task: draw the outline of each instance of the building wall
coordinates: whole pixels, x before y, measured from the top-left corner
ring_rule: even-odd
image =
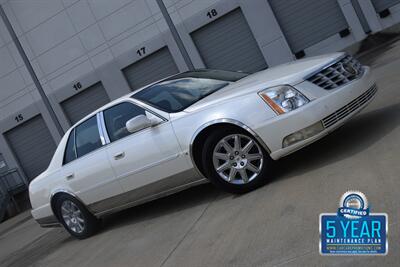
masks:
[[[121,70],[131,64],[167,45],[179,71],[184,71],[188,69],[155,0],[0,0],[3,7],[47,95],[64,130],[71,127],[59,103],[101,80],[108,96],[111,100],[132,92]],[[296,59],[288,43],[268,0],[163,0],[196,68],[201,68],[205,65],[191,37],[190,33],[208,24],[239,7],[246,19],[264,58],[269,67]],[[20,168],[19,164],[11,148],[2,134],[35,116],[41,114],[55,142],[59,141],[60,137],[46,110],[23,62],[2,21],[0,21],[0,151],[11,168]],[[349,34],[343,37],[337,33],[303,50],[306,56],[341,50],[365,38],[365,33],[350,0],[338,0],[338,4],[350,29]],[[384,19],[379,18],[370,0],[358,0],[372,31],[376,32],[397,22],[400,18],[400,5],[391,6],[392,15]],[[216,16],[207,15],[212,10],[218,11]],[[139,52],[144,46],[146,50],[146,56]],[[78,91],[74,86],[78,83],[82,86]]]

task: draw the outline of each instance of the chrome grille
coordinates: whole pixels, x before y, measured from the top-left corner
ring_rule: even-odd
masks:
[[[344,85],[362,76],[364,71],[363,67],[360,62],[351,56],[345,56],[345,57],[329,66],[325,68],[316,74],[307,79],[309,81],[316,85],[328,90],[334,89]]]
[[[324,118],[322,121],[325,128],[328,128],[341,120],[362,106],[366,103],[376,94],[377,90],[377,86],[374,84],[370,89],[354,100],[345,106],[341,108],[332,114]]]

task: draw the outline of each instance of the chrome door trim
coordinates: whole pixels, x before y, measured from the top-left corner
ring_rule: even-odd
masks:
[[[104,114],[102,110],[101,112],[98,113],[98,124],[100,135],[103,145],[106,145],[111,143],[106,127],[104,118]],[[103,142],[104,140],[104,144]]]
[[[202,177],[198,176],[193,168],[171,176],[170,176],[165,179],[148,185],[142,188],[134,189],[130,191],[88,205],[88,208],[93,211],[94,215],[97,217],[101,217],[110,214],[132,207],[157,199],[170,195],[194,186],[206,183],[209,181]],[[172,188],[168,188],[160,192],[158,189],[168,184],[172,181],[176,183],[183,180],[187,181]],[[141,197],[137,194],[146,195]]]
[[[144,103],[138,100],[133,98],[129,98],[120,103],[127,102],[129,102],[142,108],[152,114],[158,117],[164,121],[164,122],[168,121],[168,119],[162,115],[156,112],[151,109]]]
[[[78,159],[77,149],[76,142],[76,128],[75,128],[71,131],[73,131],[74,139],[74,149],[75,159],[73,161]],[[64,152],[65,154],[65,149]]]
[[[148,202],[174,194],[190,188],[199,185],[204,184],[209,182],[208,179],[203,178],[199,180],[194,182],[193,182],[168,190],[162,192],[157,194],[148,196],[148,197],[124,204],[120,206],[117,206],[114,208],[102,211],[94,214],[97,218],[101,217],[118,212],[119,211],[134,207]]]
[[[151,110],[147,107],[143,105],[138,101],[131,99],[123,99],[123,100],[105,109],[100,111],[96,114],[97,116],[98,129],[100,134],[100,136],[103,146],[108,145],[112,143],[109,137],[109,135],[106,126],[104,116],[104,111],[105,111],[118,105],[125,103],[135,105],[150,113],[159,118],[164,122],[161,123],[168,122],[168,119],[157,113]],[[131,135],[128,135],[116,141],[118,141],[127,137]],[[147,129],[148,128],[135,132],[137,133]]]

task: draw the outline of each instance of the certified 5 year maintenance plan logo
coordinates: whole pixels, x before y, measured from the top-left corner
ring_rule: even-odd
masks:
[[[348,191],[341,197],[337,213],[324,213],[320,215],[319,225],[320,235],[320,243],[319,247],[321,255],[386,255],[388,252],[388,242],[387,238],[388,226],[388,217],[386,213],[370,213],[370,208],[366,197],[362,192],[356,191]]]

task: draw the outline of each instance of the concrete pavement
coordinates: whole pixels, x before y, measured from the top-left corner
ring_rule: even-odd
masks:
[[[27,221],[32,218],[31,215],[30,211],[25,211],[1,223],[0,224],[0,236],[7,232],[11,231],[14,228]]]
[[[397,266],[400,259],[399,237],[400,183],[399,175],[400,171],[400,60],[397,55],[400,45],[395,44],[387,49],[376,51],[363,59],[372,64],[380,89],[376,98],[370,106],[347,124],[322,140],[276,163],[277,175],[268,185],[246,195],[235,196],[218,191],[208,184],[113,215],[105,220],[103,229],[98,235],[80,242],[72,238],[62,229],[40,229],[33,220],[27,221],[10,231],[0,235],[0,266],[203,266]],[[340,196],[349,189],[361,190],[366,194],[374,212],[386,212],[389,216],[389,254],[384,257],[321,257],[318,252],[319,237],[318,216],[324,212],[336,212]]]

